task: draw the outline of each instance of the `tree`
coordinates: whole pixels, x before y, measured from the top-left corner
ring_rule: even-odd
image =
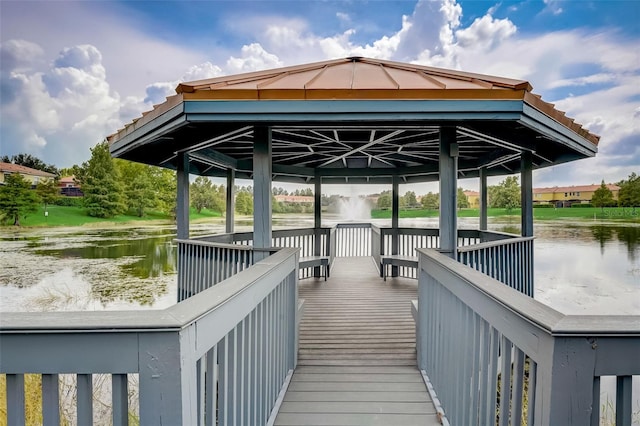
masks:
[[[411,191],[407,191],[403,196],[405,208],[406,207],[412,208],[417,206],[418,204],[415,192]]]
[[[114,163],[116,166],[121,183],[124,190],[126,208],[135,212],[136,216],[143,217],[149,209],[156,208],[158,204],[158,196],[152,181],[153,175],[152,171],[155,167],[120,159],[115,159]]]
[[[202,209],[207,208],[211,205],[211,200],[213,196],[213,192],[212,183],[207,177],[202,176],[198,176],[195,181],[191,184],[190,189],[190,205],[195,208],[198,213],[200,213]]]
[[[469,207],[469,204],[468,199],[464,192],[463,188],[458,188],[457,191],[457,207],[458,209],[467,208]]]
[[[84,204],[87,212],[90,216],[106,218],[112,217],[122,212],[125,208],[122,197],[123,193],[123,188],[119,177],[119,173],[109,152],[108,143],[105,141],[98,144],[91,149],[92,156],[88,162],[84,164],[82,188],[84,195]]]
[[[249,215],[253,214],[253,198],[252,194],[248,190],[243,187],[237,192],[236,199],[235,208],[237,213],[243,215]]]
[[[620,189],[618,195],[618,200],[619,206],[624,207],[632,207],[635,212],[635,207],[640,207],[640,177],[634,173],[632,173],[626,181],[623,181],[619,183]]]
[[[10,158],[6,155],[1,158],[2,162],[11,163],[27,167],[34,169],[43,171],[57,175],[59,174],[57,168],[53,165],[48,165],[38,158],[30,154],[20,153],[21,154],[14,155]]]
[[[376,204],[378,209],[390,209],[392,206],[392,198],[391,191],[386,190],[382,192],[379,197]]]
[[[511,176],[506,178],[496,186],[490,186],[488,189],[489,206],[496,208],[505,208],[509,211],[520,206],[520,187],[518,183],[518,177],[514,176]]]
[[[175,171],[158,167],[150,167],[151,180],[153,189],[156,195],[157,208],[163,212],[171,215],[175,220],[177,207],[177,181]]]
[[[435,210],[439,209],[439,195],[431,192],[428,193],[421,198],[421,202],[424,209],[431,210]]]
[[[20,226],[20,218],[37,211],[37,206],[40,201],[35,191],[31,190],[29,182],[24,179],[23,176],[17,173],[13,173],[5,176],[5,184],[0,187],[0,212],[4,215],[3,222],[12,220],[14,226]]]
[[[58,187],[58,179],[56,178],[54,179],[49,179],[39,182],[36,187],[36,192],[44,204],[45,212],[49,204],[53,204],[58,197],[60,193],[60,189]]]
[[[612,191],[607,187],[603,179],[600,187],[595,190],[591,200],[591,204],[595,207],[601,207],[602,212],[605,207],[615,205],[615,202]]]

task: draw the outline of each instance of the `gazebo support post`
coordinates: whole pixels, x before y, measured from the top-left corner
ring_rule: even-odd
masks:
[[[397,255],[399,248],[399,236],[398,232],[399,224],[399,185],[400,177],[396,175],[393,175],[392,180],[392,220],[391,224],[392,228],[392,255]],[[391,276],[396,277],[398,276],[398,266],[394,265],[392,267]]]
[[[482,167],[479,171],[479,178],[480,182],[479,187],[479,198],[480,218],[479,229],[482,231],[486,231],[488,226],[488,202],[487,179],[487,172],[486,167]]]
[[[522,153],[521,158],[521,235],[527,237],[534,235],[533,228],[533,190],[532,167],[532,153],[527,151]]]
[[[271,226],[272,213],[271,205],[272,157],[271,128],[264,126],[255,126],[254,131],[253,170],[254,223],[253,238],[254,248],[263,249],[267,249],[271,247],[272,241],[272,224]],[[255,251],[253,259],[257,262],[269,256],[269,254],[266,250],[262,252]]]
[[[440,252],[455,259],[456,258],[457,238],[457,198],[458,146],[456,142],[456,127],[441,126],[440,131],[439,172],[440,200],[440,215],[439,219],[440,233]]]
[[[322,178],[316,170],[314,182],[314,256],[321,256],[321,225],[322,193]],[[314,277],[320,277],[320,267],[314,267]]]
[[[234,232],[234,225],[235,203],[235,170],[231,169],[227,169],[226,206],[226,211],[225,232],[229,234]]]
[[[176,214],[177,236],[178,239],[189,239],[189,157],[187,152],[179,152],[177,155],[177,195]]]

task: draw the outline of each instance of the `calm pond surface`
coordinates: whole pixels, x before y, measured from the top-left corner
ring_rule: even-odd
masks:
[[[176,302],[176,267],[175,228],[171,226],[146,226],[114,229],[82,228],[55,228],[18,231],[0,231],[0,312],[17,311],[148,309],[162,309]],[[545,221],[535,223],[535,260],[536,298],[565,313],[572,314],[640,314],[640,224],[625,224],[582,221]],[[312,217],[281,217],[274,219],[274,229],[305,227],[312,225]],[[519,233],[519,218],[490,218],[490,230]],[[222,220],[209,223],[191,225],[192,236],[223,232],[224,226]],[[400,226],[437,227],[437,219],[401,219]],[[460,218],[460,228],[478,228],[478,219]],[[250,222],[236,222],[237,231],[250,229]],[[328,217],[322,224],[329,226],[339,221]],[[388,227],[390,221],[380,220],[377,224]]]

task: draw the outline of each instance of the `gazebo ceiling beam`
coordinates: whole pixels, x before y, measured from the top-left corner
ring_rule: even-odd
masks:
[[[320,165],[320,167],[325,166],[336,161],[343,160],[354,153],[362,151],[369,147],[374,145],[405,131],[403,130],[396,130],[391,133],[384,136],[378,139],[375,139],[373,133],[371,136],[371,141],[359,147],[353,148],[352,147],[352,151],[341,155],[330,161],[324,163]],[[346,168],[346,161],[345,166]]]
[[[188,153],[189,159],[196,160],[209,165],[216,166],[228,169],[237,169],[238,161],[234,158],[221,153],[216,151],[209,148],[210,149],[202,150],[206,152],[192,152]]]
[[[525,151],[529,151],[534,152],[535,150],[527,146],[520,146],[492,136],[464,127],[458,127],[458,133],[467,136],[498,146],[519,152]]]
[[[248,136],[252,135],[253,131],[253,126],[244,126],[244,127],[234,130],[225,134],[214,137],[201,142],[183,149],[176,151],[177,152],[188,152],[197,151],[221,143],[227,142],[235,139],[239,137]]]

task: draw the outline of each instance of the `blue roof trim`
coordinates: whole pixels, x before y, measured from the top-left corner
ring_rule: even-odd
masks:
[[[209,100],[187,100],[183,102],[185,113],[190,114],[212,113],[217,114],[258,114],[285,115],[340,113],[364,113],[368,114],[377,113],[388,113],[435,112],[439,113],[454,112],[523,112],[523,100],[361,100],[291,100],[245,101]]]
[[[563,143],[578,152],[589,157],[594,157],[598,150],[597,145],[594,144],[545,114],[530,106],[525,104],[522,118],[519,120],[522,124]]]
[[[125,135],[113,143],[110,147],[110,152],[113,156],[118,157],[123,153],[145,144],[149,139],[168,131],[188,124],[186,116],[183,113],[184,104],[180,103],[159,116],[151,120],[130,133]],[[136,140],[138,142],[131,143]]]

